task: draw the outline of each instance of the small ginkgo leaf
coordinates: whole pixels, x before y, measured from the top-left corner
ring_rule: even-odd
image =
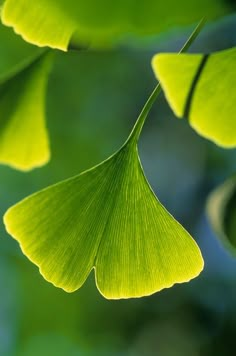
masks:
[[[26,171],[44,164],[48,162],[50,154],[48,138],[45,121],[45,90],[51,62],[51,54],[46,53],[32,63],[25,69],[0,85],[0,163],[9,165],[17,169]]]
[[[34,1],[29,0],[5,0],[1,14],[1,19],[5,25],[10,26],[26,40],[39,46],[48,46],[62,50],[66,50],[73,34],[80,41],[103,43],[120,38],[121,36],[133,34],[156,34],[172,26],[184,24],[190,24],[207,14],[209,18],[213,18],[231,10],[229,5],[225,5],[221,0],[181,0],[169,0],[166,2],[154,0],[139,1],[127,0],[112,1],[108,0],[41,0]]]
[[[227,180],[212,192],[208,199],[207,206],[207,211],[210,222],[214,230],[225,246],[230,249],[230,251],[236,254],[236,175]]]
[[[24,254],[34,263],[39,266],[41,273],[45,279],[68,292],[73,292],[82,286],[93,267],[95,270],[97,287],[106,298],[113,299],[145,296],[178,283],[189,281],[200,273],[203,267],[203,260],[197,244],[178,222],[170,215],[156,198],[145,177],[139,160],[136,144],[127,143],[118,152],[99,165],[77,176],[45,189],[25,199],[9,209],[4,216],[4,220],[7,230],[19,243]]]
[[[236,64],[236,48],[233,48],[208,55],[194,54],[159,54],[154,57],[152,63],[154,71],[161,84],[167,99],[175,114],[179,117],[187,117],[191,126],[201,135],[226,148],[231,148],[236,146],[236,108],[235,104],[236,100],[236,92],[232,89],[235,85],[236,79],[235,62]]]

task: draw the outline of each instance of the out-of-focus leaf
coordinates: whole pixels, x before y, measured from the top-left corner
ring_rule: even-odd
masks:
[[[32,262],[39,266],[41,274],[47,280],[69,292],[73,292],[82,286],[92,269],[95,268],[96,282],[99,290],[107,298],[112,299],[138,297],[149,295],[164,288],[170,287],[175,283],[185,282],[197,276],[203,268],[203,262],[199,248],[191,237],[184,229],[164,208],[154,195],[145,177],[139,160],[136,143],[128,141],[118,152],[99,165],[75,177],[45,189],[25,199],[9,209],[5,215],[4,220],[7,230],[20,244],[23,252]]]
[[[218,236],[229,249],[235,253],[236,251],[236,176],[233,176],[217,188],[210,196],[208,200],[207,207],[208,216],[213,228]]]
[[[226,50],[214,53],[208,56],[201,54],[159,54],[154,57],[152,62],[154,71],[164,90],[167,99],[175,114],[179,117],[187,117],[191,126],[201,135],[226,148],[236,147],[236,108],[235,104],[236,100],[236,93],[234,89],[236,80],[236,73],[235,69],[236,57],[236,48]]]
[[[37,57],[43,50],[24,41],[11,30],[11,29],[4,26],[0,22],[0,83],[9,78],[13,76],[25,68],[32,60],[32,59]]]
[[[47,131],[45,125],[45,90],[51,62],[51,54],[48,53],[43,55],[18,74],[10,79],[2,83],[0,87],[0,163],[6,164],[21,170],[28,170],[45,164],[49,159],[50,155]]]
[[[151,0],[138,2],[133,0],[122,0],[118,2],[113,2],[109,0],[42,0],[35,1],[25,0],[6,0],[3,6],[1,18],[4,24],[13,27],[16,33],[22,35],[25,40],[40,46],[48,46],[61,49],[66,50],[72,36],[82,41],[102,42],[129,34],[154,34],[169,28],[170,26],[188,24],[201,18],[207,14],[211,18],[218,16],[230,10],[223,0],[192,0],[194,1],[180,0],[177,2],[174,0],[161,1]]]

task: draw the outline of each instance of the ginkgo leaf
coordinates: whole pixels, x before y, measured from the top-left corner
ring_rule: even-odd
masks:
[[[98,166],[75,177],[45,189],[25,199],[8,210],[4,218],[8,232],[18,240],[24,253],[36,264],[40,267],[40,271],[47,280],[69,292],[76,290],[83,284],[92,268],[96,267],[96,278],[98,287],[102,294],[109,298],[124,298],[148,295],[166,287],[170,287],[174,283],[187,281],[199,274],[203,266],[201,254],[195,242],[183,228],[163,207],[153,194],[144,176],[135,146],[126,145],[113,156]]]
[[[221,240],[225,246],[229,248],[235,255],[236,251],[236,175],[227,180],[213,191],[208,199],[207,206],[207,210],[210,222],[217,235]]]
[[[59,49],[66,50],[71,39],[72,35],[81,41],[104,42],[108,40],[115,39],[128,34],[154,34],[175,25],[189,24],[197,20],[207,14],[209,18],[213,18],[231,10],[229,6],[219,0],[180,0],[177,2],[174,0],[163,1],[149,0],[141,2],[130,0],[122,0],[115,2],[108,0],[41,0],[34,1],[28,0],[6,0],[2,8],[1,17],[4,24],[10,26],[26,40],[39,46],[48,46]]]
[[[138,155],[137,143],[144,123],[151,108],[161,90],[161,86],[157,85],[140,114],[131,133],[123,146],[113,155],[105,161],[93,168],[75,177],[54,185],[32,195],[10,208],[4,216],[4,222],[7,230],[19,243],[24,254],[34,263],[38,266],[45,279],[68,292],[72,292],[80,288],[87,278],[90,272],[94,267],[97,286],[101,293],[107,298],[113,299],[137,297],[148,295],[177,283],[185,282],[197,276],[203,268],[203,261],[200,250],[195,242],[183,227],[168,213],[155,196],[144,175]],[[183,47],[181,51],[187,50],[202,28],[202,21],[196,28]]]
[[[25,199],[9,209],[5,215],[4,220],[7,230],[19,243],[24,254],[34,263],[39,266],[41,273],[45,279],[68,292],[72,292],[80,288],[88,276],[92,268],[95,268],[96,282],[99,290],[106,297],[111,299],[137,297],[148,295],[177,283],[185,282],[197,276],[203,268],[203,260],[199,249],[196,243],[178,222],[168,213],[155,196],[147,182],[140,164],[136,145],[128,143],[121,148],[118,152],[99,165],[77,176],[45,189]]]
[[[28,170],[42,165],[49,161],[50,155],[48,138],[45,121],[45,92],[48,75],[51,62],[51,55],[47,53],[41,56],[32,63],[25,69],[0,85],[0,163],[6,164],[21,170]]]
[[[214,53],[210,55],[196,54],[159,54],[154,57],[152,63],[154,71],[161,84],[167,99],[175,114],[179,117],[184,117],[188,118],[190,125],[201,135],[224,147],[229,148],[236,146],[236,108],[235,104],[236,100],[236,93],[234,89],[236,78],[235,64],[236,60],[236,47],[226,50]]]

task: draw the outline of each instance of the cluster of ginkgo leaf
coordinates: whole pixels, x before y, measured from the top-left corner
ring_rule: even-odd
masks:
[[[189,281],[200,273],[203,267],[203,260],[197,244],[185,230],[165,209],[155,196],[146,179],[139,159],[137,146],[140,133],[147,116],[160,90],[158,85],[144,107],[128,139],[116,153],[97,166],[77,176],[49,187],[26,198],[9,209],[4,217],[6,229],[19,243],[24,254],[38,266],[45,279],[69,292],[75,291],[84,283],[90,272],[94,267],[97,286],[104,296],[111,299],[137,297],[148,295],[177,283]],[[199,54],[159,54],[154,57],[152,63],[154,71],[175,114],[188,119],[191,126],[203,136],[224,147],[236,147],[235,91],[231,90],[236,80],[236,73],[234,69],[236,57],[236,47],[228,50],[209,55]],[[44,114],[44,103],[46,86],[53,50],[42,50],[32,55],[20,66],[13,70],[1,80],[0,101],[0,114],[4,121],[0,133],[0,161],[23,170],[28,170],[46,163],[49,158],[49,146]],[[96,14],[87,14],[83,1],[77,2],[70,0],[70,11],[66,11],[68,4],[63,0],[57,2],[42,0],[29,5],[29,0],[21,0],[16,3],[12,0],[5,0],[1,14],[3,23],[12,27],[25,39],[33,44],[66,50],[72,37],[77,38],[84,35],[83,39],[87,41],[94,27],[99,38],[107,33],[106,29],[111,25],[109,21],[104,23],[96,22]],[[132,11],[132,27],[123,13],[124,33],[141,25]],[[198,34],[201,28],[200,24],[187,42],[182,51],[186,50]],[[113,37],[121,36],[116,25],[117,17],[112,26]],[[230,227],[223,231],[224,236],[229,231],[235,235],[235,230],[230,222]],[[220,2],[214,2],[214,9],[216,13],[220,12]],[[200,12],[202,1],[192,2]],[[16,104],[13,110],[10,104],[13,98]],[[234,188],[229,191],[235,195],[236,186],[234,179]],[[227,100],[223,97],[222,92],[227,92]],[[232,199],[228,199],[226,205],[232,204]],[[107,6],[109,1],[103,1],[102,5]],[[219,202],[218,212],[223,207]],[[212,2],[208,0],[208,5],[213,7]],[[25,7],[31,11],[24,12]],[[129,6],[126,15],[130,13]]]

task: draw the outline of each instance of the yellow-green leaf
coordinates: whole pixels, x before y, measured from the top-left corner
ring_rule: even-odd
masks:
[[[154,34],[164,30],[172,26],[188,24],[198,20],[207,14],[209,18],[213,18],[231,10],[222,0],[180,0],[177,2],[173,0],[162,1],[150,0],[143,1],[123,0],[116,2],[108,0],[41,0],[34,1],[28,0],[6,0],[3,6],[1,17],[4,24],[13,27],[16,33],[19,33],[25,40],[40,46],[48,46],[59,49],[66,50],[73,34],[81,41],[85,40],[94,42],[113,40],[125,35],[136,34]]]
[[[168,213],[155,196],[144,175],[138,155],[136,144],[128,142],[115,154],[99,165],[77,176],[47,188],[30,196],[9,209],[5,215],[4,220],[7,230],[19,243],[24,254],[34,263],[39,266],[41,273],[45,279],[68,292],[72,292],[80,288],[87,278],[91,270],[95,268],[96,281],[98,289],[107,298],[112,299],[138,297],[149,295],[164,288],[170,287],[175,283],[186,282],[195,277],[200,273],[203,267],[203,260],[197,244],[178,222]]]
[[[34,263],[39,266],[40,272],[47,280],[69,292],[73,292],[82,286],[90,272],[94,267],[97,286],[100,291],[105,297],[113,299],[145,296],[178,283],[189,281],[200,273],[203,267],[203,261],[200,250],[195,242],[179,223],[168,213],[155,196],[144,175],[138,155],[137,143],[144,123],[151,108],[161,90],[161,86],[157,85],[141,112],[129,137],[119,151],[97,166],[77,176],[47,188],[30,196],[9,209],[4,216],[4,221],[8,232],[19,242],[23,252]],[[181,51],[186,50],[200,31],[203,23],[199,23]]]
[[[235,255],[236,249],[236,176],[233,176],[225,181],[225,182],[215,189],[208,198],[207,207],[208,216],[214,230],[225,246],[231,250]]]
[[[44,54],[25,69],[0,85],[0,163],[6,164],[18,169],[26,171],[44,164],[49,160],[50,155],[48,139],[45,121],[45,92],[51,59],[50,54]]]
[[[187,117],[191,126],[201,135],[226,148],[231,148],[236,146],[236,108],[235,104],[236,100],[236,91],[234,90],[236,79],[235,62],[236,64],[236,48],[226,50],[217,52],[207,56],[199,54],[159,54],[154,57],[152,63],[154,71],[164,90],[167,99],[175,114],[179,117]]]

